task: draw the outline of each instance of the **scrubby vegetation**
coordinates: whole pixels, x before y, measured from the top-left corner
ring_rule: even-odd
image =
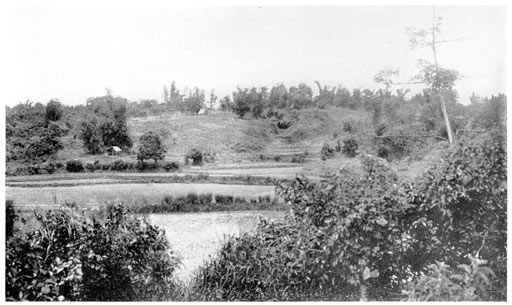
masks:
[[[317,184],[301,176],[294,181],[280,183],[277,192],[290,208],[290,215],[282,222],[261,222],[255,231],[228,238],[218,253],[200,268],[189,286],[180,286],[171,279],[178,262],[168,255],[168,245],[162,232],[142,220],[133,218],[120,206],[109,207],[106,213],[88,216],[72,211],[50,212],[46,217],[38,216],[39,228],[33,232],[16,232],[11,204],[7,203],[8,227],[6,285],[7,299],[44,300],[200,300],[204,301],[329,300],[501,301],[506,299],[506,263],[507,217],[506,154],[503,132],[496,131],[461,141],[444,156],[444,162],[434,166],[415,182],[401,181],[380,159],[362,154],[362,173],[343,172]],[[270,196],[249,201],[223,196],[189,194],[184,197],[166,197],[159,203],[131,207],[138,213],[204,211],[251,206],[280,207]]]
[[[134,173],[139,172],[175,172],[180,170],[183,165],[179,162],[175,161],[155,163],[135,162],[130,162],[120,159],[109,162],[100,162],[99,160],[86,162],[85,163],[79,160],[68,160],[65,165],[61,162],[48,162],[34,165],[28,164],[20,165],[15,167],[11,167],[11,171],[6,172],[6,176],[14,176],[52,174],[61,174],[66,172],[73,173],[82,172],[87,173],[113,171]]]
[[[174,213],[197,212],[226,211],[249,210],[278,210],[285,209],[284,205],[278,203],[276,198],[272,198],[269,196],[261,196],[257,198],[248,199],[244,197],[238,197],[230,195],[210,194],[202,194],[190,193],[185,196],[178,197],[170,196],[165,196],[160,203],[154,204],[136,204],[130,207],[133,212],[145,214],[148,213]]]
[[[482,97],[475,93],[466,101],[461,101],[456,89],[459,72],[439,64],[436,45],[452,40],[439,39],[442,21],[433,10],[431,28],[407,28],[410,48],[429,48],[434,62],[418,58],[418,72],[407,82],[397,81],[399,70],[381,70],[373,76],[377,89],[322,85],[316,80],[317,91],[304,83],[287,86],[281,82],[269,87],[238,87],[219,101],[213,89],[208,94],[196,86],[180,91],[174,81],[163,89],[163,101],[144,99],[133,102],[106,89],[106,95],[88,98],[83,105],[68,106],[53,98],[45,104],[28,101],[6,109],[6,176],[7,188],[16,189],[18,198],[41,197],[42,191],[28,192],[24,188],[49,188],[57,208],[42,215],[37,210],[27,223],[26,214],[18,214],[12,201],[6,200],[5,298],[10,301],[421,301],[507,301],[507,214],[506,95]],[[246,210],[289,210],[284,220],[273,222],[262,219],[254,231],[226,237],[218,252],[205,260],[188,283],[179,282],[175,276],[180,264],[164,231],[149,223],[144,216],[153,213],[177,213]],[[93,195],[85,185],[126,183],[116,191],[104,190],[115,201],[132,201],[129,205],[108,203],[96,209],[97,201],[59,204],[56,187],[81,185],[69,192],[77,198]],[[215,183],[232,185],[202,185],[204,191],[243,194],[248,198],[214,194],[185,193],[185,185],[133,186],[137,183]],[[254,184],[276,186],[276,196],[254,196],[268,193],[269,187],[255,188]],[[22,208],[40,207],[27,199]],[[411,95],[410,84],[424,86]],[[275,172],[265,170],[287,163]],[[199,192],[196,184],[186,188]]]
[[[167,300],[176,291],[176,286],[173,282],[172,275],[180,262],[169,253],[170,248],[164,232],[143,219],[127,215],[126,209],[119,205],[109,206],[104,215],[98,214],[87,216],[72,210],[64,211],[52,211],[44,215],[36,215],[40,226],[32,232],[18,232],[8,238],[6,245],[6,300],[35,301],[147,301]]]
[[[362,176],[339,176],[321,184],[315,184],[303,179],[281,186],[279,192],[291,207],[291,216],[283,223],[270,223],[262,222],[254,234],[247,234],[228,240],[217,256],[199,271],[195,288],[203,300],[367,300],[501,300],[506,299],[506,159],[503,143],[498,137],[478,144],[463,144],[450,155],[447,162],[434,168],[416,183],[398,184],[377,166],[365,166],[374,169]]]
[[[30,102],[21,103],[7,111],[6,124],[6,161],[9,162],[23,163],[27,162],[32,163],[43,162],[49,159],[56,154],[59,150],[63,148],[61,137],[66,134],[69,130],[66,126],[60,123],[49,120],[57,118],[56,114],[47,116],[46,111],[46,106],[40,103],[34,104]],[[55,101],[50,101],[48,105],[60,105]]]

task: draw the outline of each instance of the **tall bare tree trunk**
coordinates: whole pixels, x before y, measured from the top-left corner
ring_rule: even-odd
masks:
[[[450,145],[454,144],[453,143],[453,135],[449,119],[448,114],[446,108],[446,104],[442,93],[443,92],[439,93],[441,108],[444,118],[447,132]]]
[[[440,99],[441,108],[443,115],[450,145],[454,144],[453,143],[453,136],[448,115],[446,108],[446,104],[444,99],[442,89],[441,91],[437,93],[439,95]],[[438,66],[436,50],[436,35],[435,12],[435,6],[433,7],[432,24],[432,49],[434,58],[435,68],[436,78],[438,75]],[[435,90],[434,85],[431,90],[435,92]],[[435,82],[435,78],[433,84],[433,86]]]

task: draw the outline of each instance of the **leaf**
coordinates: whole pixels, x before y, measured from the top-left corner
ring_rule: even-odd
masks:
[[[388,221],[386,219],[382,218],[377,218],[376,220],[377,224],[382,225],[380,226],[384,226],[388,224]]]
[[[487,267],[479,267],[479,271],[483,272],[483,273],[491,275],[492,277],[496,277],[496,276],[494,272],[491,268]]]
[[[364,271],[363,269],[363,279],[366,280],[369,278],[370,278],[370,273],[371,275],[370,269],[368,267],[365,267]]]
[[[462,264],[461,264],[456,267],[463,270],[468,274],[471,274],[471,269],[468,265]]]
[[[378,270],[369,271],[371,270],[367,267],[363,270],[363,279],[366,280],[370,278],[376,278],[380,275],[379,274]]]
[[[51,289],[47,286],[45,286],[41,288],[41,292],[44,294],[46,294],[50,293]]]
[[[380,276],[378,275],[380,275],[378,270],[374,270],[370,272],[370,278],[376,278]]]

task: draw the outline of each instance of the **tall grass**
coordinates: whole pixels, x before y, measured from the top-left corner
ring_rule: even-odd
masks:
[[[184,196],[177,196],[167,195],[159,203],[134,203],[129,207],[132,212],[141,214],[160,213],[175,213],[198,212],[225,211],[260,210],[283,210],[287,207],[282,203],[278,202],[277,198],[273,198],[269,195],[256,198],[248,198],[229,195],[224,195],[208,193],[203,194],[189,193]]]

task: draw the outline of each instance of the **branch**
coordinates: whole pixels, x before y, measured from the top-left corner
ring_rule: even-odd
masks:
[[[426,138],[433,137],[444,140],[448,140],[446,138],[435,135],[383,135],[381,136],[374,136],[374,138]]]
[[[424,84],[428,82],[423,81],[419,81],[417,82],[407,82],[393,83],[393,85],[401,85],[416,84]]]
[[[462,38],[457,39],[443,40],[437,40],[436,39],[435,44],[444,43],[457,42],[463,40],[469,39],[468,37],[464,37]],[[424,45],[428,46],[432,46],[434,44],[431,42],[424,42]]]
[[[457,129],[455,134],[458,136],[459,135],[459,131],[472,132],[484,132],[487,130],[483,129]]]

